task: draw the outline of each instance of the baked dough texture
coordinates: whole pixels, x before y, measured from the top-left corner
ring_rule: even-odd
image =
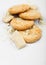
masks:
[[[10,8],[8,9],[10,10],[8,10],[10,14],[17,14],[23,12],[24,12],[30,9],[30,6],[26,4],[22,4],[20,5],[16,5]]]
[[[18,18],[13,18],[11,22],[10,23],[10,24],[14,29],[19,30],[25,30],[32,27],[34,25],[34,21],[26,20],[20,19],[22,18],[16,17]]]
[[[34,25],[33,27],[27,30],[23,31],[19,31],[22,36],[27,43],[30,43],[35,42],[41,38],[42,34],[41,30],[38,26]]]
[[[32,9],[29,10],[26,12],[18,14],[20,15],[18,16],[24,19],[30,19],[35,20],[41,18],[41,16],[40,12],[36,10],[30,10]]]

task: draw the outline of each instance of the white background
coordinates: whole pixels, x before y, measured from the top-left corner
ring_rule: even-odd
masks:
[[[0,0],[0,65],[46,65],[46,27],[45,29],[46,25],[45,26],[41,25],[43,26],[40,26],[42,30],[42,38],[40,40],[33,44],[27,45],[25,48],[18,50],[15,45],[10,39],[7,32],[7,28],[5,24],[3,23],[2,18],[5,14],[5,13],[9,7],[16,4],[20,4],[25,3],[37,5],[40,10],[40,12],[41,12],[43,17],[44,17],[45,20],[46,18],[46,7],[45,9],[46,4],[45,0]]]

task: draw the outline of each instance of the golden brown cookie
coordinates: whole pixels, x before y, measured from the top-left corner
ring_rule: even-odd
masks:
[[[22,4],[20,5],[16,5],[10,8],[9,11],[11,14],[17,14],[23,12],[24,12],[30,9],[30,6],[26,4]]]
[[[10,23],[10,24],[14,29],[19,30],[25,30],[33,26],[34,22],[35,21],[24,20],[18,17],[19,18],[13,18],[13,19]]]
[[[40,28],[35,25],[33,27],[27,30],[23,31],[19,31],[22,36],[27,43],[30,43],[35,42],[41,38],[42,33],[40,29]]]
[[[33,20],[41,18],[41,14],[36,10],[29,10],[26,12],[18,14],[20,15],[18,16],[24,19],[33,19]]]

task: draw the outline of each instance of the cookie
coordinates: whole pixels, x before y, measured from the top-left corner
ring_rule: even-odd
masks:
[[[10,8],[8,9],[10,10],[8,10],[10,14],[17,14],[23,12],[24,12],[30,9],[30,6],[26,4],[22,4],[20,5],[16,5]]]
[[[39,12],[36,10],[31,10],[31,9],[26,12],[18,14],[20,15],[18,16],[24,19],[33,19],[33,20],[41,18],[41,16],[40,12]]]
[[[27,43],[30,43],[35,42],[41,38],[42,34],[41,30],[38,26],[34,25],[33,27],[27,30],[23,31],[19,31],[22,36]]]
[[[10,24],[14,29],[19,30],[25,30],[33,26],[34,25],[34,21],[26,20],[20,19],[22,18],[16,17],[18,18],[13,18],[11,22],[10,23]]]

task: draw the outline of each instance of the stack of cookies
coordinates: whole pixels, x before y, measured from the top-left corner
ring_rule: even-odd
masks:
[[[8,9],[8,13],[6,15],[3,19],[3,21],[10,24],[10,27],[11,25],[13,29],[18,32],[18,37],[20,33],[20,35],[19,39],[22,35],[22,37],[24,41],[23,43],[26,43],[24,42],[29,43],[35,42],[41,38],[42,33],[40,28],[36,25],[34,21],[36,20],[40,20],[41,19],[41,15],[36,6],[30,6],[27,4],[23,4],[19,5],[16,5]],[[16,33],[15,31],[14,35]],[[13,36],[16,37],[16,35]],[[15,39],[16,41],[16,38]],[[20,41],[21,41],[21,40],[20,39]],[[21,43],[22,45],[22,42]]]

